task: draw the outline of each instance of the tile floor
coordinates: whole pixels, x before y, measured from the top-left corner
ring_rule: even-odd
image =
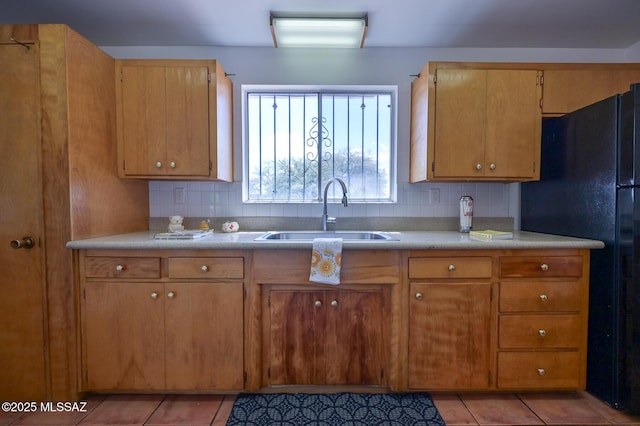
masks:
[[[610,408],[586,392],[564,393],[494,394],[466,394],[460,395],[432,394],[437,407],[448,426],[465,425],[585,425],[640,425],[640,416],[630,416]],[[206,425],[225,426],[235,399],[233,395],[159,395],[90,395],[86,400],[86,411],[15,413],[0,412],[0,425],[60,425],[151,425],[155,426],[178,425]]]

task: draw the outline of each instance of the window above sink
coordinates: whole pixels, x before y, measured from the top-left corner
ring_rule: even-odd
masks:
[[[266,202],[301,203],[322,201],[322,189],[328,180],[334,177],[342,178],[349,186],[349,199],[353,202],[396,202],[396,86],[350,86],[328,87],[306,86],[251,86],[243,85],[244,153],[245,151],[243,202]],[[332,191],[329,195],[331,202],[340,197]]]

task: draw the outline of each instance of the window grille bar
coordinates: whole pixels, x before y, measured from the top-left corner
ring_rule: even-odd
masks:
[[[376,98],[376,155],[375,159],[376,169],[376,196],[379,197],[380,195],[380,159],[379,161],[380,155],[380,98],[379,94]]]
[[[364,94],[361,98],[361,159],[360,163],[361,171],[360,176],[361,174],[360,182],[361,180],[361,188],[365,188],[365,172],[364,174],[365,165],[364,161],[365,157],[365,111],[366,107]]]
[[[277,113],[276,115],[277,107],[277,103],[276,94],[273,97],[272,112],[273,110],[273,158],[276,159],[277,157]],[[277,197],[278,180],[277,173],[277,161],[273,161],[273,185],[272,196]]]
[[[291,199],[292,191],[291,193],[292,183],[292,177],[291,173],[292,163],[292,129],[291,124],[292,120],[291,113],[291,96],[288,96],[288,156],[288,169],[287,173],[288,177],[288,198]]]
[[[263,182],[262,178],[263,174],[263,167],[262,169],[263,164],[262,149],[261,150],[262,144],[262,96],[259,96],[258,104],[259,106],[258,110],[259,112],[259,138],[260,142],[259,157],[259,194],[263,194]]]

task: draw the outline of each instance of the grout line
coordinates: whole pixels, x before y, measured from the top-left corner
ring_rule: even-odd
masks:
[[[469,409],[469,408],[460,394],[457,394],[458,399],[459,399],[467,410],[470,415],[472,416],[476,423],[476,425],[480,425],[479,421],[474,414],[472,410]]]
[[[142,426],[144,426],[147,422],[159,408],[166,399],[168,395],[169,394],[164,394],[162,399],[159,402],[155,409],[151,411],[151,412],[146,419],[142,422]]]
[[[514,396],[535,416],[545,425],[547,425],[549,424],[545,422],[545,420],[540,417],[526,402],[522,399],[518,393],[513,393]]]

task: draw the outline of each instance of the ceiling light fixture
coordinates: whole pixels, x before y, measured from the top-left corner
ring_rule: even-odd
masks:
[[[368,26],[367,16],[360,18],[311,18],[275,17],[271,15],[270,24],[275,47],[312,47],[363,48]]]

